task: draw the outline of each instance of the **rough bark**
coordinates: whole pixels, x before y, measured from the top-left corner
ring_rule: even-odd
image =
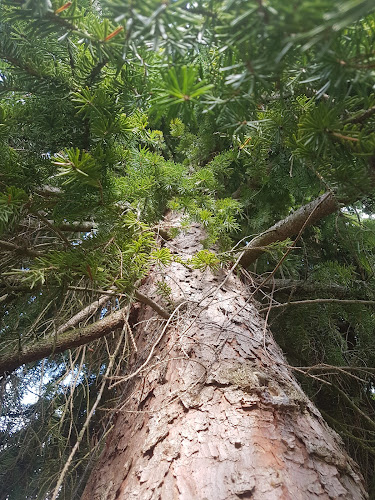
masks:
[[[87,484],[82,500],[206,499],[215,500],[250,498],[257,500],[288,499],[362,499],[367,497],[358,467],[346,453],[337,434],[329,428],[316,408],[303,392],[290,371],[283,355],[253,304],[246,301],[246,289],[235,275],[202,274],[174,262],[164,277],[179,307],[147,367],[136,377],[123,381],[124,398],[117,410],[117,420],[100,459]],[[135,361],[128,373],[135,372],[144,362],[152,346],[160,336],[165,322],[152,320],[152,310],[143,306],[138,326],[134,331],[142,358]],[[187,234],[172,242],[179,253],[191,254],[200,249],[199,240],[202,236],[198,227],[193,227]],[[148,291],[152,288],[152,277],[149,278]]]
[[[322,218],[333,213],[338,209],[338,205],[333,193],[327,192],[311,202],[301,207],[293,213],[284,219],[280,221],[263,233],[251,240],[248,244],[240,262],[243,267],[247,267],[251,264],[265,251],[265,247],[275,242],[284,240],[298,234],[303,228],[314,224]]]

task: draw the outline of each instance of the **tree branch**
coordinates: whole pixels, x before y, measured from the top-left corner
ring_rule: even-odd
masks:
[[[122,310],[116,312],[105,318],[85,327],[72,329],[71,328],[87,318],[91,314],[95,313],[98,308],[104,305],[110,295],[117,292],[108,291],[96,301],[91,304],[75,315],[63,325],[59,327],[55,335],[39,340],[33,344],[28,346],[20,351],[13,353],[6,349],[0,350],[0,376],[5,373],[13,370],[26,363],[40,360],[53,354],[60,353],[68,349],[80,346],[109,334],[115,329],[123,326],[124,316]],[[166,319],[170,319],[170,314],[155,302],[151,299],[140,292],[135,291],[135,297],[141,302],[148,305],[158,313],[162,317]]]
[[[109,61],[108,59],[103,59],[103,60],[99,62],[96,66],[93,67],[88,77],[87,78],[86,84],[87,86],[91,86],[99,75],[101,71],[106,65]]]
[[[352,282],[354,289],[341,285],[329,283],[311,282],[299,280],[287,279],[274,279],[266,283],[261,287],[264,289],[273,289],[274,285],[274,293],[283,292],[294,290],[300,293],[310,294],[317,293],[326,293],[338,297],[343,297],[353,295],[353,293],[358,296],[366,297],[366,289],[370,285],[364,281],[356,280]],[[253,283],[257,286],[263,282],[259,279],[255,279]]]
[[[58,230],[64,232],[89,232],[97,227],[97,224],[91,221],[84,221],[78,222],[80,221],[69,222],[57,223],[53,220],[45,218],[45,223],[50,229],[54,231]],[[37,220],[33,219],[26,220],[22,221],[22,225],[24,225],[28,227],[32,226],[33,227],[38,225]]]
[[[343,123],[345,125],[350,123],[353,124],[361,123],[365,121],[374,114],[375,114],[375,105],[367,110],[345,120]]]
[[[148,305],[162,317],[169,320],[170,314],[166,310],[149,297],[143,294],[136,289],[134,293],[136,299],[140,302]],[[90,291],[93,292],[101,293],[104,295],[99,300],[104,297],[113,296],[117,296],[121,295],[121,292],[114,290],[109,290],[107,291],[98,289],[96,290],[83,287],[74,286],[70,286],[69,289],[74,290]]]
[[[259,256],[264,252],[264,248],[273,243],[278,241],[282,241],[297,234],[305,226],[309,226],[314,224],[322,218],[335,212],[338,208],[338,204],[332,192],[326,192],[326,193],[309,203],[301,207],[293,213],[284,219],[280,221],[263,233],[256,237],[248,244],[240,261],[240,263],[243,267],[247,267],[251,264],[256,261]]]
[[[26,247],[18,246],[10,242],[2,240],[0,240],[0,249],[2,249],[6,251],[11,251],[21,255],[36,257],[43,255],[43,253]]]
[[[16,352],[9,352],[8,349],[0,351],[0,375],[13,370],[24,364],[42,359],[51,355],[60,353],[68,349],[77,347],[98,339],[111,333],[115,330],[123,326],[124,320],[124,315],[122,310],[118,310],[105,318],[83,328],[78,328],[67,331],[57,336],[54,335],[37,341],[33,344],[26,347]]]
[[[94,222],[86,221],[82,221],[84,222],[80,222],[62,223],[54,226],[57,228],[61,231],[66,232],[89,232],[97,227],[97,226]],[[48,221],[52,224],[54,224],[54,222],[52,221]]]
[[[60,335],[71,328],[75,327],[77,325],[81,322],[85,320],[93,314],[109,300],[108,295],[107,294],[100,297],[95,301],[87,306],[78,313],[71,317],[67,322],[60,326],[57,330],[56,335]]]
[[[357,304],[364,305],[375,305],[375,300],[367,300],[345,299],[323,298],[321,299],[309,299],[305,300],[288,302],[280,304],[272,304],[266,307],[259,310],[258,312],[263,312],[267,311],[271,308],[274,309],[283,308],[287,307],[291,305],[307,305],[323,303],[331,303],[346,304],[359,305]]]
[[[39,212],[35,213],[39,219],[46,224],[46,226],[54,232],[64,243],[67,247],[70,247],[70,242],[57,226],[55,226],[45,217]]]
[[[150,298],[143,294],[137,290],[135,292],[135,297],[141,302],[149,306],[156,311],[159,315],[165,319],[169,319],[170,318],[170,314],[163,308]]]

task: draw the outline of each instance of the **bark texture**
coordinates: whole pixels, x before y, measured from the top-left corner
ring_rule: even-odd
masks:
[[[290,499],[367,499],[359,469],[346,453],[337,434],[329,428],[316,408],[303,392],[292,375],[283,355],[253,304],[246,302],[246,289],[236,276],[204,274],[174,263],[166,272],[163,278],[172,289],[172,295],[179,305],[148,366],[136,377],[123,383],[124,397],[114,426],[96,468],[92,473],[83,495],[83,500],[173,500],[204,499],[208,500],[251,499],[257,500]],[[151,347],[160,336],[165,321],[155,318],[151,309],[143,307],[136,331],[139,353],[144,353],[128,371],[133,372],[143,364]],[[196,226],[173,242],[179,253],[191,254],[200,249],[201,230]],[[148,296],[152,287],[152,276],[147,284]]]

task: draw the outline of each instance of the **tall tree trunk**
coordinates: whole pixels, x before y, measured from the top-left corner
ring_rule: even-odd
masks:
[[[258,500],[285,499],[362,499],[367,497],[358,467],[346,453],[338,435],[329,428],[316,408],[303,392],[294,378],[282,353],[251,301],[247,301],[248,290],[235,275],[200,273],[175,262],[165,273],[164,280],[172,289],[172,296],[179,306],[166,329],[164,320],[155,318],[154,311],[146,307],[142,309],[135,332],[140,359],[136,360],[128,373],[133,373],[145,364],[151,348],[155,346],[152,358],[138,375],[122,383],[124,398],[122,407],[118,409],[116,422],[96,467],[88,481],[82,499],[87,500],[207,499],[212,500],[247,498]],[[199,249],[203,235],[198,225],[172,242],[179,253],[191,254]],[[147,284],[148,295],[153,281],[162,279],[155,272]]]

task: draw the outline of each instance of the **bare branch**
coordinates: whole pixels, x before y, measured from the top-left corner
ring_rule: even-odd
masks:
[[[124,315],[122,309],[113,313],[107,317],[83,328],[78,328],[67,331],[57,336],[53,335],[45,338],[37,340],[34,344],[31,344],[16,352],[12,352],[7,349],[0,350],[0,375],[13,370],[26,363],[38,361],[51,355],[60,353],[68,349],[74,348],[83,345],[112,333],[115,330],[123,326],[124,322]]]
[[[262,248],[278,241],[282,241],[297,234],[305,226],[309,226],[314,224],[322,218],[335,212],[338,208],[338,204],[332,192],[327,192],[306,205],[301,207],[293,213],[284,219],[280,221],[263,233],[256,237],[248,244],[240,261],[240,263],[243,267],[247,267],[254,262],[265,251]]]
[[[297,301],[288,302],[280,304],[274,304],[266,307],[259,310],[260,314],[262,312],[268,311],[269,308],[275,309],[287,307],[291,305],[307,305],[323,303],[333,303],[355,305],[375,305],[375,300],[367,300],[345,299],[323,298],[321,299],[312,299]]]
[[[108,294],[107,294],[100,297],[95,301],[87,306],[78,313],[72,317],[65,323],[58,328],[56,334],[59,335],[72,328],[79,324],[81,322],[85,320],[91,315],[93,314],[108,301]]]
[[[53,220],[45,218],[43,220],[49,228],[54,231],[59,230],[57,231],[70,232],[89,232],[96,228],[98,225],[91,221],[83,221],[81,222],[77,221],[71,222],[57,223]],[[35,218],[30,220],[22,221],[23,225],[34,227],[39,227],[39,224]]]
[[[96,301],[91,304],[74,316],[57,330],[56,335],[41,339],[17,352],[12,352],[7,349],[0,350],[0,375],[4,373],[15,369],[25,363],[39,360],[52,354],[59,353],[71,348],[86,344],[91,341],[103,337],[115,329],[123,325],[123,318],[122,311],[118,311],[105,318],[83,328],[70,329],[74,326],[85,320],[90,314],[94,314],[99,307],[103,306],[108,299],[108,295],[113,295],[114,291],[108,291]],[[166,319],[170,318],[169,313],[151,299],[136,290],[135,295],[138,300],[150,306],[161,316]]]
[[[78,222],[64,223],[56,225],[54,226],[57,227],[60,231],[69,232],[89,232],[96,228],[97,227],[95,223],[93,222],[88,221],[84,221],[82,222]],[[54,224],[53,220],[48,222],[50,222]]]
[[[150,298],[140,292],[136,290],[135,293],[135,297],[141,302],[148,305],[153,309],[162,317],[166,319],[170,319],[170,314],[163,308]]]
[[[2,240],[0,240],[0,249],[2,249],[6,251],[11,251],[18,254],[28,256],[37,257],[43,255],[43,253],[26,247],[18,246],[10,242]]]
[[[140,302],[150,306],[153,309],[162,317],[169,320],[170,315],[163,307],[159,305],[153,300],[140,292],[137,289],[134,293],[136,299]],[[82,287],[72,286],[67,287],[72,290],[88,291],[93,292],[101,293],[105,296],[119,296],[124,295],[128,296],[127,294],[123,294],[120,292],[115,290],[109,290],[107,291],[99,289],[93,289]]]
[[[45,223],[47,227],[51,229],[57,236],[59,236],[66,246],[70,247],[70,242],[57,226],[55,226],[45,217],[39,212],[37,212],[37,216],[41,221]]]
[[[61,472],[53,493],[52,500],[55,500],[58,496],[62,482],[75,455],[86,432],[90,422],[102,397],[107,381],[107,377],[109,376],[123,340],[127,322],[126,315],[122,311],[124,322],[123,330],[120,338],[117,343],[116,347],[112,355],[109,356],[109,362],[105,374],[95,401],[89,412],[77,438],[77,440],[71,451],[69,456]]]
[[[374,114],[375,114],[375,105],[367,110],[345,120],[343,123],[346,124],[352,123],[353,124],[361,123],[365,121]]]

